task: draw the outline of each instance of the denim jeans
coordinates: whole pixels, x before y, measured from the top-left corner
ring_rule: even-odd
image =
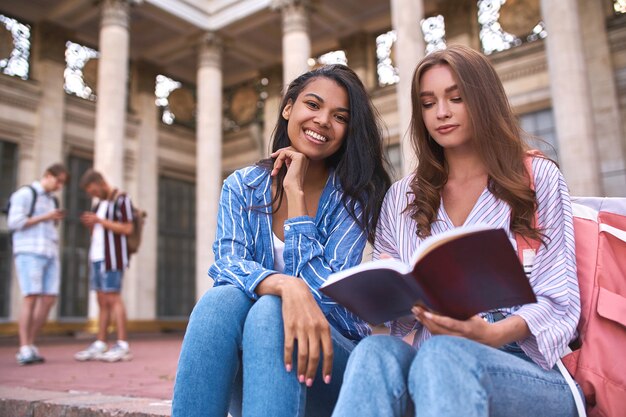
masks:
[[[363,340],[354,350],[348,363],[343,385],[333,417],[355,416],[364,417],[372,416],[465,417],[483,416],[532,417],[548,416],[555,417],[576,415],[574,399],[564,378],[556,369],[544,370],[529,359],[516,345],[495,349],[470,340],[451,336],[435,336],[424,342],[418,351],[400,339],[389,336],[372,336]]]
[[[287,373],[284,364],[284,335],[281,299],[275,296],[262,296],[256,301],[251,300],[238,288],[227,285],[212,288],[203,296],[192,312],[184,339],[179,360],[174,390],[172,412],[172,417],[217,416],[226,416],[228,411],[234,416],[330,416],[338,395],[348,357],[355,344],[331,327],[334,355],[331,384],[327,385],[321,380],[321,363],[313,385],[310,389],[297,381],[295,354],[292,373]]]
[[[96,261],[90,263],[90,289],[98,292],[113,293],[117,293],[121,292],[123,275],[123,270],[117,270],[105,271],[105,261]]]

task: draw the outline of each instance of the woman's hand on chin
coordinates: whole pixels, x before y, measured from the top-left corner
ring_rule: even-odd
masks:
[[[271,173],[272,176],[278,175],[277,174],[284,164],[287,168],[287,172],[283,182],[283,187],[287,193],[292,192],[302,192],[304,183],[304,179],[308,168],[309,160],[305,155],[297,151],[294,147],[289,146],[278,150],[270,155],[273,159],[275,157],[274,166]]]

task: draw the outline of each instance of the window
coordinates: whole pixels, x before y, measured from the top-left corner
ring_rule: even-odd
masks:
[[[169,96],[174,90],[179,89],[182,85],[181,83],[163,75],[157,75],[155,85],[156,105],[161,109],[162,113],[161,121],[164,123],[169,125],[173,124],[176,117],[171,111],[169,103]]]
[[[316,58],[308,58],[308,64],[310,68],[314,68],[318,66],[324,65],[339,64],[348,65],[347,58],[346,54],[344,50],[336,50],[323,54]]]
[[[29,71],[30,37],[30,26],[21,23],[16,20],[0,14],[0,50],[3,56],[0,56],[0,70],[5,74],[19,77],[23,79],[28,79]]]
[[[426,45],[426,55],[434,51],[444,49],[446,48],[445,37],[445,25],[444,18],[441,14],[436,16],[431,17],[421,20],[421,27]]]
[[[96,97],[95,91],[97,76],[97,59],[99,55],[97,51],[82,45],[69,41],[66,44],[66,50],[65,54],[66,60],[66,68],[64,72],[65,82],[64,88],[66,92],[88,100],[95,101]]]
[[[175,319],[187,319],[195,304],[195,263],[196,259],[195,216],[195,183],[162,176],[159,180],[158,246],[157,301],[157,314],[158,318]]]
[[[530,2],[520,2],[512,1],[507,4],[507,0],[478,0],[478,21],[481,27],[479,35],[482,46],[483,52],[488,55],[492,53],[505,50],[528,42],[532,42],[547,37],[547,32],[545,26],[541,19],[541,15],[538,1]],[[507,27],[511,27],[513,33],[509,33],[502,27],[501,22]]]
[[[398,83],[399,79],[398,70],[394,64],[392,54],[392,49],[397,37],[396,33],[394,30],[379,35],[376,39],[377,71],[379,84],[381,86],[392,85]]]
[[[524,114],[519,117],[522,129],[537,138],[535,139],[531,138],[529,144],[531,147],[539,150],[551,159],[558,161],[558,145],[555,125],[552,108]]]
[[[481,27],[479,35],[485,54],[490,54],[497,51],[502,51],[521,44],[521,40],[517,37],[503,30],[499,22],[500,13],[500,9],[507,0],[478,0],[478,20]]]
[[[92,167],[92,160],[75,156],[70,156],[67,163],[70,174],[70,178],[65,188],[63,206],[66,211],[66,217],[62,223],[63,231],[63,244],[61,248],[61,276],[60,299],[58,305],[60,319],[85,321],[88,316],[89,270],[89,261],[88,257],[90,241],[90,233],[80,222],[80,213],[91,210],[91,198],[79,186],[80,179],[86,170]]]

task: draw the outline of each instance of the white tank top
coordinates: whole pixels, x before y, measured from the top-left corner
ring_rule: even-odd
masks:
[[[284,247],[285,245],[283,241],[282,241],[273,233],[274,257],[274,269],[279,272],[283,273],[285,269],[285,264],[283,255],[284,251]]]

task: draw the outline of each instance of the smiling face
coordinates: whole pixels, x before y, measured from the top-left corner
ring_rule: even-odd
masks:
[[[469,114],[460,92],[458,85],[453,73],[448,65],[435,65],[424,72],[421,76],[419,96],[422,116],[423,121],[431,137],[442,147],[447,150],[456,149],[461,149],[471,146],[472,132]]]
[[[349,120],[349,102],[348,95],[345,89],[334,81],[327,78],[320,77],[312,80],[302,90],[294,102],[289,101],[282,111],[282,117],[288,121],[287,132],[292,146],[299,152],[303,153],[312,161],[321,161],[332,155],[339,150],[346,136]]]

